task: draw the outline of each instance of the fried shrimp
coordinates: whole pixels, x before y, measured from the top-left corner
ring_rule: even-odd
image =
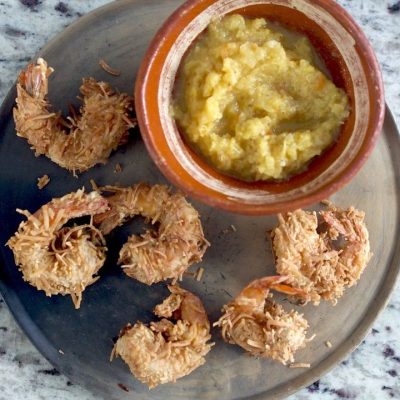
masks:
[[[324,211],[319,212],[320,222],[316,213],[300,210],[284,215],[279,215],[279,225],[272,233],[274,251],[276,259],[276,267],[278,273],[289,277],[288,283],[292,286],[304,290],[307,294],[307,300],[319,305],[320,299],[330,300],[334,305],[343,294],[346,287],[350,287],[356,284],[372,255],[370,251],[369,235],[364,221],[365,213],[352,208],[342,209],[331,206]]]
[[[106,250],[104,238],[100,231],[91,224],[69,227],[62,227],[71,219],[86,216],[91,216],[107,210],[109,204],[102,196],[95,192],[86,195],[83,190],[75,192],[53,200],[31,215],[28,211],[17,210],[28,218],[22,222],[14,236],[10,238],[7,244],[13,252],[15,261],[23,275],[23,279],[39,290],[43,290],[49,296],[57,294],[70,295],[76,308],[80,307],[83,290],[98,279],[95,275],[104,263]]]
[[[92,78],[84,79],[80,89],[83,103],[79,114],[74,110],[67,119],[63,119],[60,112],[52,112],[47,98],[48,88],[48,77],[54,72],[43,59],[39,58],[36,65],[30,64],[25,71],[21,72],[18,79],[16,106],[14,110],[14,118],[17,135],[26,139],[37,155],[45,155],[62,167],[74,172],[82,172],[99,163],[105,163],[112,151],[128,140],[128,130],[136,125],[136,121],[132,118],[133,100],[127,94],[118,94],[106,82],[98,82]]]
[[[120,356],[128,365],[133,375],[142,382],[153,388],[160,384],[174,382],[178,379],[189,374],[198,367],[205,363],[205,357],[213,344],[207,342],[211,339],[210,332],[210,326],[206,312],[199,298],[188,291],[175,285],[169,287],[171,295],[155,308],[154,313],[162,319],[157,322],[151,322],[149,326],[139,322],[132,326],[129,324],[122,330],[111,355],[111,360],[115,356]]]
[[[159,223],[158,231],[148,230],[142,236],[131,235],[120,251],[119,262],[127,275],[149,285],[167,279],[180,277],[191,264],[201,261],[204,253],[209,245],[204,236],[198,212],[185,200],[184,196],[178,193],[172,194],[166,186],[160,185],[151,186],[141,183],[131,187],[125,188],[108,186],[100,189],[103,193],[107,192],[111,194],[107,199],[110,205],[110,210],[103,214],[95,216],[94,221],[105,235],[110,233],[113,229],[127,220],[137,215],[141,215],[148,219],[152,224]]]
[[[213,325],[221,327],[223,339],[228,343],[238,345],[252,355],[260,357],[271,358],[284,364],[294,361],[294,355],[296,351],[304,347],[310,339],[306,339],[308,323],[304,317],[293,310],[286,312],[282,306],[267,298],[272,296],[268,293],[272,289],[291,295],[303,295],[302,291],[283,284],[288,277],[273,276],[255,280],[245,287],[235,299],[223,308],[223,316]]]

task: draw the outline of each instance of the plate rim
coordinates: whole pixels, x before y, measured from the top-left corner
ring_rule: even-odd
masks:
[[[291,395],[308,386],[328,373],[355,350],[369,333],[373,324],[387,306],[400,278],[400,241],[392,251],[389,268],[378,291],[379,297],[372,307],[368,309],[363,318],[346,340],[342,342],[337,350],[328,356],[316,366],[310,369],[307,376],[301,375],[289,382],[282,383],[269,391],[250,396],[248,400],[278,400]],[[11,314],[28,339],[47,361],[70,380],[70,375],[59,363],[58,350],[53,347],[42,331],[36,326],[20,301],[17,292],[3,278],[4,267],[0,259],[0,293]],[[86,25],[92,20],[130,4],[134,4],[137,0],[117,0],[97,8],[79,18],[49,40],[35,55],[32,61],[45,52],[65,36]],[[2,127],[14,105],[16,90],[16,80],[7,93],[0,108],[0,127]],[[388,105],[386,103],[386,115],[384,119],[383,130],[389,126],[388,130],[394,134],[398,143],[400,143],[400,133],[393,115]],[[79,383],[78,385],[93,393],[85,384]],[[400,232],[400,226],[397,224],[397,232]]]

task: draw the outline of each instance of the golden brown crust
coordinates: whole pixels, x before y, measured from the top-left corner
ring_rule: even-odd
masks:
[[[205,355],[210,351],[212,344],[208,343],[211,337],[207,315],[199,299],[191,293],[177,286],[170,286],[171,294],[164,302],[156,307],[155,314],[164,318],[157,322],[153,322],[148,326],[138,322],[132,326],[128,324],[121,332],[112,352],[112,357],[119,356],[127,363],[133,375],[142,382],[153,388],[160,384],[174,382],[178,379],[189,374],[205,362]]]
[[[112,151],[127,140],[128,130],[136,125],[136,120],[132,117],[133,107],[133,99],[127,95],[118,93],[108,84],[104,82],[98,82],[92,78],[84,79],[80,89],[83,103],[79,113],[72,109],[71,114],[66,119],[62,118],[59,112],[51,112],[51,106],[47,100],[48,84],[48,78],[53,71],[43,59],[38,59],[37,65],[31,64],[20,74],[17,85],[17,105],[14,109],[14,119],[18,136],[26,138],[35,151],[36,155],[45,155],[64,168],[72,171],[82,172],[99,163],[105,163]]]
[[[286,312],[281,305],[274,303],[268,289],[284,290],[291,289],[280,283],[286,279],[281,277],[266,277],[254,281],[244,288],[240,294],[231,302],[223,307],[223,316],[213,325],[221,327],[222,337],[226,342],[240,346],[250,354],[257,357],[271,358],[282,363],[293,362],[296,351],[304,347],[310,339],[306,339],[308,323],[304,317],[293,310]]]
[[[327,210],[319,212],[320,222],[316,212],[299,210],[278,216],[279,224],[272,233],[277,272],[289,277],[289,283],[293,286],[304,290],[308,295],[308,299],[318,305],[321,299],[330,300],[334,305],[343,294],[346,287],[350,287],[357,283],[371,256],[368,230],[364,222],[365,214],[352,207],[348,209],[340,209],[331,205]]]
[[[93,283],[98,279],[95,275],[104,263],[106,250],[104,238],[100,231],[91,224],[69,227],[62,227],[70,219],[105,211],[108,207],[107,201],[95,192],[86,195],[82,189],[58,199],[54,199],[33,214],[26,211],[19,211],[27,217],[26,221],[22,222],[14,236],[10,238],[7,244],[14,253],[15,261],[23,275],[24,279],[39,290],[43,290],[49,296],[56,294],[71,295],[76,308],[79,308],[83,292],[87,286]]]
[[[112,194],[107,198],[111,208],[106,213],[96,216],[94,220],[104,234],[108,234],[117,226],[122,224],[127,220],[137,215],[142,215],[152,224],[159,223],[158,230],[149,230],[140,236],[132,235],[121,249],[119,260],[125,273],[131,277],[149,285],[167,279],[179,278],[191,264],[200,262],[209,244],[204,236],[200,219],[198,212],[187,202],[184,196],[178,193],[171,194],[167,186],[159,185],[152,186],[141,183],[128,188],[112,187],[100,188],[104,193],[108,192]]]

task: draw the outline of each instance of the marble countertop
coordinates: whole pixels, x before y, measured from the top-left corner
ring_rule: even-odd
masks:
[[[398,287],[385,311],[380,315],[368,337],[347,359],[318,381],[289,398],[292,400],[319,399],[323,400],[338,399],[400,399],[400,287]],[[52,0],[0,0],[0,34],[2,53],[0,57],[0,100],[4,97],[14,81],[17,73],[50,38],[87,12],[110,1],[104,0],[70,0],[63,2]],[[52,399],[63,400],[93,400],[97,398],[82,388],[70,382],[56,370],[40,355],[17,325],[3,301],[0,298],[0,399],[27,400]],[[400,2],[393,0],[340,0],[339,2],[351,13],[364,29],[376,51],[383,70],[387,101],[395,115],[396,121],[400,124],[400,82],[398,78],[400,69]]]

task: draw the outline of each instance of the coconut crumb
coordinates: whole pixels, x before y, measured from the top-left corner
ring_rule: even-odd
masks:
[[[106,72],[110,74],[111,75],[115,76],[119,76],[121,75],[121,71],[118,70],[111,67],[105,60],[101,59],[100,58],[99,63],[100,67]]]
[[[204,268],[200,267],[197,272],[196,277],[196,281],[201,281],[202,278],[204,273]]]
[[[114,171],[114,173],[121,173],[123,169],[121,164],[119,163],[118,162],[115,166]]]
[[[93,179],[90,179],[90,183],[92,187],[93,190],[97,192],[99,191],[99,188]]]
[[[332,343],[330,341],[326,341],[325,343],[326,347],[331,348],[332,347]]]
[[[37,179],[37,186],[39,189],[40,190],[47,186],[50,181],[50,179],[48,175],[47,174]]]
[[[16,212],[18,213],[25,216],[27,218],[29,218],[33,215],[27,210],[18,209],[17,207]]]
[[[291,363],[289,366],[289,368],[310,368],[311,366],[311,364],[309,363]]]
[[[66,354],[62,351],[64,350],[59,349],[58,352],[63,355]]]
[[[333,203],[329,200],[328,199],[324,199],[326,200],[323,200],[320,202],[321,204],[326,206],[331,207]]]
[[[314,339],[316,336],[316,334],[313,334],[311,337],[307,338],[306,339],[307,342],[309,342],[313,340],[314,340]]]

